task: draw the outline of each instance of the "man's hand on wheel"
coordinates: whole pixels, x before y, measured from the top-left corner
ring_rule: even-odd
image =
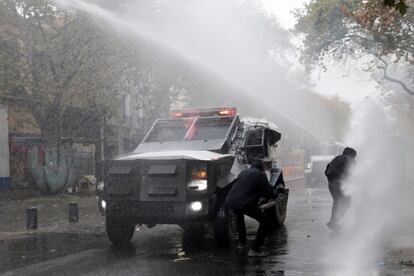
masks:
[[[275,206],[276,202],[274,200],[270,200],[269,202],[259,205],[259,208],[263,210],[267,209],[271,207]]]
[[[277,193],[283,193],[285,191],[284,187],[277,187],[276,189]]]

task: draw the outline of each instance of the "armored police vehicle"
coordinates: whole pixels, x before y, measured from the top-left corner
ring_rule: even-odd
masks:
[[[158,119],[153,125],[137,148],[131,154],[106,162],[104,184],[100,196],[100,206],[106,217],[106,229],[110,241],[116,244],[128,243],[132,237],[136,224],[146,224],[148,228],[160,224],[177,224],[185,229],[197,226],[210,226],[214,231],[216,241],[222,244],[228,244],[235,236],[235,230],[232,226],[232,213],[226,206],[225,199],[233,181],[239,173],[257,159],[275,160],[276,143],[282,138],[276,126],[269,122],[254,119],[240,120],[236,108],[216,108],[214,109],[189,109],[172,111],[170,118]],[[275,227],[284,223],[288,193],[287,189],[280,193],[272,212]]]

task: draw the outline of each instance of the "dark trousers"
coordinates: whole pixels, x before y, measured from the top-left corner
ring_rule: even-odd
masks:
[[[341,188],[341,182],[339,181],[333,181],[329,182],[329,190],[333,199],[333,203],[330,222],[334,224],[337,224],[339,219],[343,216],[346,211],[348,207],[350,202],[350,198],[344,194]]]
[[[256,206],[251,206],[238,210],[233,210],[237,218],[238,234],[240,243],[246,244],[247,240],[246,235],[246,230],[244,218],[244,214],[254,219],[259,222],[259,227],[257,231],[256,237],[251,248],[254,250],[259,251],[264,242],[266,236],[269,232],[271,228],[271,222],[269,216]]]

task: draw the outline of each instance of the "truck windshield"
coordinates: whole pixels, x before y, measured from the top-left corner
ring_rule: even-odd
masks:
[[[193,121],[193,119],[175,119],[173,120],[159,120],[154,126],[151,131],[146,138],[145,142],[162,142],[175,141],[179,141],[183,140],[187,132]]]
[[[208,118],[198,118],[193,127],[186,135],[185,140],[206,140],[221,139],[225,139],[232,122],[233,117],[212,117]]]
[[[171,142],[195,140],[202,140],[225,139],[228,131],[231,126],[234,117],[208,117],[206,118],[190,118],[176,119],[158,120],[145,140],[145,142]]]

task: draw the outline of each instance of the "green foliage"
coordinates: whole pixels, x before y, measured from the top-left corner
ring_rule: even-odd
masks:
[[[402,16],[406,14],[408,7],[409,6],[405,3],[407,2],[403,0],[398,1],[398,3],[397,4],[395,0],[384,0],[384,6],[387,6],[391,8],[395,8]]]
[[[371,54],[379,56],[394,53],[398,58],[401,57],[408,59],[413,56],[414,50],[411,43],[414,35],[414,11],[410,8],[404,17],[391,10],[375,0],[366,1],[356,0],[344,2],[337,0],[313,0],[302,9],[297,11],[296,15],[298,22],[295,28],[297,32],[305,34],[305,46],[304,57],[307,57],[306,62],[311,63],[321,59],[319,58],[328,52],[338,54],[334,56],[340,58],[347,54],[353,54],[357,48]]]
[[[295,14],[298,20],[295,26],[295,31],[298,33],[302,33],[306,34],[304,42],[305,48],[302,54],[302,61],[308,65],[318,63],[320,57],[330,52],[334,43],[345,38],[348,32],[347,20],[342,12],[337,0],[324,0],[316,1],[314,0],[305,5],[303,9],[295,11]]]
[[[30,106],[46,139],[53,143],[59,133],[61,118],[67,108],[77,108],[94,113],[104,114],[120,118],[121,103],[125,94],[136,94],[138,108],[144,109],[144,114],[155,114],[149,120],[153,120],[158,109],[168,110],[170,102],[169,87],[173,81],[164,75],[165,80],[162,84],[157,80],[162,73],[154,74],[154,61],[144,57],[142,49],[138,49],[124,40],[120,40],[112,33],[99,28],[94,21],[80,14],[70,13],[58,9],[48,1],[6,0],[0,3],[0,78],[0,99],[17,100]]]
[[[390,4],[400,7],[413,1],[408,1],[395,3],[387,2],[387,6],[376,0],[363,1],[359,0],[342,1],[338,0],[314,0],[295,13],[299,21],[295,27],[297,32],[305,35],[304,46],[301,59],[310,67],[317,65],[323,65],[326,60],[334,60],[338,61],[350,57],[357,58],[369,55],[375,57],[374,67],[386,71],[388,64],[384,66],[385,58],[394,60],[396,64],[411,64],[409,68],[410,76],[414,78],[414,50],[412,42],[414,35],[414,9],[408,9],[404,15],[389,7]],[[403,82],[390,78],[385,71],[384,79],[399,84],[407,93],[414,94]]]

